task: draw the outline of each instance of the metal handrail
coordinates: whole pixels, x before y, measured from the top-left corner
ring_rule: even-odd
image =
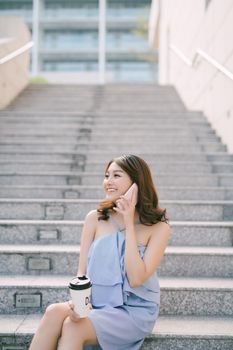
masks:
[[[191,60],[184,55],[175,45],[171,44],[169,47],[184,63],[190,67],[194,67],[195,64],[198,57],[199,56],[203,58],[209,63],[211,64],[225,75],[232,80],[233,80],[233,73],[231,72],[227,69],[221,64],[212,57],[203,51],[202,49],[198,48],[195,53],[192,60]]]
[[[31,48],[34,44],[34,43],[35,42],[31,41],[29,42],[20,48],[16,50],[11,53],[0,59],[0,65],[5,63],[18,56]]]

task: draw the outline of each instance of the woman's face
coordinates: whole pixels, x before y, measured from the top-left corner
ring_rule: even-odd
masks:
[[[127,173],[118,165],[114,162],[110,164],[110,165],[106,172],[105,177],[103,183],[103,188],[106,195],[106,198],[114,202],[115,200],[125,193],[132,184],[132,181]]]

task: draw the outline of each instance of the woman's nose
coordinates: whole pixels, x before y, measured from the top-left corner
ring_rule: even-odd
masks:
[[[113,183],[113,177],[109,176],[107,179],[107,183],[108,185]]]

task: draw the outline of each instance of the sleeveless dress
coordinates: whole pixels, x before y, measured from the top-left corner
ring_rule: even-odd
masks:
[[[135,288],[130,287],[127,277],[124,264],[125,242],[125,235],[118,225],[118,230],[113,233],[102,235],[93,241],[89,250],[87,262],[87,274],[92,282],[92,289],[91,300],[93,308],[88,316],[92,323],[95,329],[97,338],[100,346],[84,346],[84,350],[136,350],[140,349],[145,337],[150,334],[153,328],[159,312],[160,294],[160,289],[156,273],[155,273],[141,285]],[[142,260],[146,247],[138,243],[138,249]],[[113,223],[113,218],[109,218]],[[114,221],[116,226],[118,224]]]

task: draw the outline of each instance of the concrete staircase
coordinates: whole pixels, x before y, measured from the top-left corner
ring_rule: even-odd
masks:
[[[233,348],[233,184],[233,155],[228,154],[225,147],[212,129],[202,113],[187,111],[172,87],[162,87],[151,85],[109,85],[105,87],[89,86],[31,86],[7,109],[0,112],[0,314],[0,350],[26,350],[43,312],[48,304],[68,299],[68,281],[75,274],[78,260],[80,236],[84,216],[90,210],[95,208],[102,195],[101,186],[105,164],[113,157],[126,153],[140,154],[151,165],[161,201],[161,206],[166,207],[171,221],[172,232],[169,246],[159,272],[162,295],[160,316],[153,332],[144,342],[143,349],[152,350],[185,349],[206,350],[219,349],[229,350]]]

